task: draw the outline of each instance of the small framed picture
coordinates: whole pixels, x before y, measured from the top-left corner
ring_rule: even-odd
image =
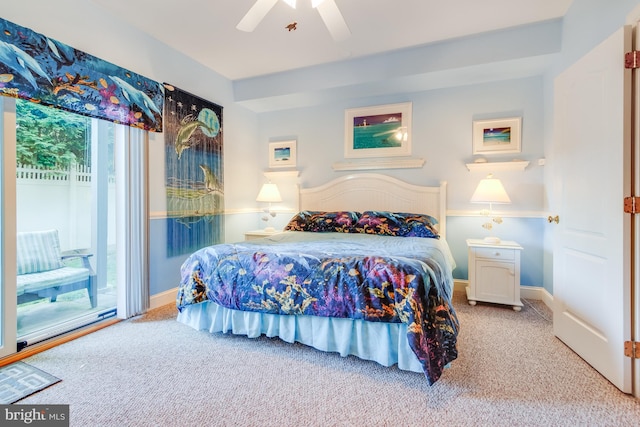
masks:
[[[517,153],[521,152],[521,117],[486,120],[473,121],[473,154],[496,154]]]
[[[296,167],[296,140],[291,140],[289,141],[273,142],[269,144],[269,168],[288,167]]]
[[[411,155],[411,125],[412,103],[392,104],[350,109],[345,110],[345,135],[344,158],[367,158],[376,157],[407,156]]]

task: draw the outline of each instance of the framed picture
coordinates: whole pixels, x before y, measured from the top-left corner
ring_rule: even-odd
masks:
[[[407,156],[411,155],[411,124],[412,102],[350,109],[345,110],[345,135],[344,158],[367,158],[376,157]]]
[[[521,152],[521,117],[487,120],[479,120],[473,122],[473,154],[494,154],[517,153]]]
[[[295,139],[290,141],[275,142],[269,143],[269,168],[286,167],[296,167],[296,143]]]

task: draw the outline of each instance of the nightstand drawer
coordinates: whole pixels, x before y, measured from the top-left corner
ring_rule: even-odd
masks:
[[[510,249],[494,248],[475,248],[475,253],[477,258],[483,258],[497,260],[509,260],[513,261],[515,258],[515,254],[514,250]]]

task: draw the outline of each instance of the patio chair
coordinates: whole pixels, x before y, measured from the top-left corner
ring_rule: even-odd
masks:
[[[97,304],[97,289],[96,276],[89,261],[90,253],[80,250],[61,252],[58,231],[53,230],[22,232],[17,233],[17,288],[18,304],[49,297],[51,302],[55,302],[58,295],[86,288],[89,296],[91,307],[95,308]],[[65,265],[65,261],[79,257],[82,261],[82,267],[74,267]]]

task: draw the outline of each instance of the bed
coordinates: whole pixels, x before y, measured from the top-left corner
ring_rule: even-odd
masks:
[[[189,256],[181,267],[181,281],[177,296],[178,320],[198,330],[245,335],[251,338],[264,335],[311,346],[322,351],[351,355],[387,366],[397,365],[399,369],[423,373],[430,385],[434,384],[457,356],[457,337],[459,326],[452,302],[454,261],[446,241],[446,182],[437,187],[417,186],[382,174],[358,174],[345,176],[318,187],[300,189],[299,195],[300,210],[291,220],[284,231],[264,238],[230,244],[220,244],[200,249]]]

